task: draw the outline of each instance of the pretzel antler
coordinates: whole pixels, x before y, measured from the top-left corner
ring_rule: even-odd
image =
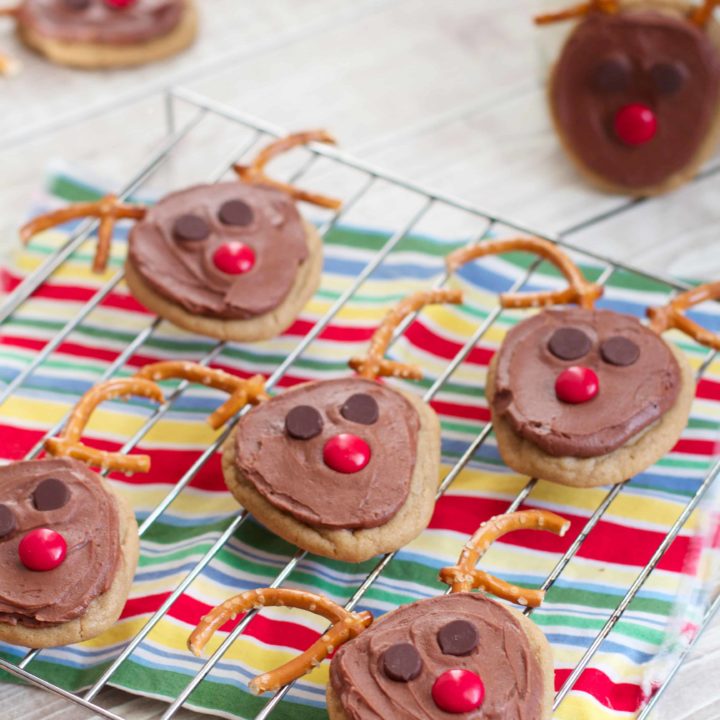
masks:
[[[567,255],[551,242],[533,237],[518,237],[518,238],[484,241],[451,253],[446,259],[447,272],[453,273],[461,266],[480,257],[514,251],[525,251],[534,253],[549,261],[557,267],[569,282],[569,287],[564,290],[532,293],[504,293],[500,295],[502,307],[509,308],[540,307],[555,304],[575,303],[584,308],[592,309],[595,300],[603,295],[603,286],[588,282],[580,270]]]
[[[671,328],[676,328],[693,338],[699,343],[720,351],[720,336],[711,332],[685,316],[682,312],[703,302],[720,299],[720,280],[699,286],[677,295],[664,307],[647,308],[646,314],[651,319],[650,327],[659,334]]]
[[[208,417],[208,422],[213,429],[218,429],[245,406],[249,403],[256,405],[268,399],[263,376],[258,374],[246,380],[217,369],[212,369],[196,363],[180,361],[165,361],[146,365],[136,373],[135,377],[156,381],[172,378],[179,378],[225,391],[230,394],[230,398]]]
[[[0,53],[0,76],[11,77],[18,74],[22,67],[20,62],[10,56]]]
[[[590,1],[575,5],[558,12],[542,14],[534,18],[535,24],[542,25],[569,20],[585,16],[594,11],[609,14],[617,14],[620,10],[620,4],[619,0],[588,0]]]
[[[458,304],[462,303],[462,292],[458,290],[438,289],[417,292],[405,298],[394,308],[388,313],[372,337],[367,356],[363,358],[352,358],[349,362],[350,367],[356,371],[361,378],[376,379],[381,376],[391,376],[418,380],[422,378],[422,372],[418,367],[390,360],[384,358],[394,331],[405,317],[427,305],[433,304],[448,303]]]
[[[440,579],[450,586],[453,593],[469,591],[473,589],[481,589],[503,599],[525,606],[538,607],[544,599],[544,592],[537,590],[533,591],[519,588],[476,568],[476,564],[492,543],[504,535],[517,530],[533,529],[550,531],[562,537],[570,527],[570,522],[551,512],[540,510],[528,510],[498,515],[483,523],[464,547],[457,565],[441,570]]]
[[[4,76],[8,77],[16,75],[21,70],[21,63],[7,54],[0,53],[0,76]],[[13,7],[4,7],[0,8],[0,17],[10,17],[17,19],[21,7],[18,5]]]
[[[341,200],[310,192],[268,177],[265,173],[265,167],[269,161],[277,156],[298,146],[313,142],[336,144],[334,137],[324,130],[315,130],[296,133],[276,140],[259,152],[254,161],[248,166],[240,164],[236,164],[232,167],[240,179],[249,184],[268,185],[285,192],[297,200],[302,200],[320,206],[332,209],[339,209],[342,204]]]
[[[115,222],[119,219],[127,218],[140,220],[144,217],[147,211],[143,206],[124,204],[114,195],[109,195],[95,202],[77,203],[55,211],[38,216],[23,226],[20,231],[20,236],[23,243],[27,244],[35,234],[73,219],[88,217],[94,217],[100,219],[97,247],[92,268],[95,273],[102,273],[107,267]]]
[[[691,22],[701,27],[705,27],[710,21],[716,8],[720,4],[720,0],[704,0],[702,5],[692,10],[689,17]]]
[[[45,448],[48,453],[55,456],[68,456],[105,469],[111,469],[126,472],[147,472],[150,468],[150,458],[146,455],[125,455],[118,453],[111,453],[86,446],[80,440],[84,429],[95,408],[104,401],[121,396],[137,396],[149,398],[159,403],[165,402],[162,391],[155,383],[148,380],[136,378],[125,378],[111,380],[95,386],[85,393],[73,410],[63,432],[60,437],[48,438],[45,442]]]
[[[188,649],[198,657],[212,635],[229,620],[249,610],[272,606],[285,606],[306,610],[321,615],[333,623],[332,627],[307,650],[298,657],[273,671],[254,678],[250,683],[250,689],[257,694],[277,690],[309,672],[322,662],[334,649],[363,632],[374,620],[369,612],[353,613],[326,598],[306,591],[279,588],[281,589],[261,589],[245,592],[230,599],[215,608],[202,619],[188,640]]]

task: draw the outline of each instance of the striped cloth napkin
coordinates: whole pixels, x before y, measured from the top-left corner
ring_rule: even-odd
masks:
[[[720,362],[713,362],[699,385],[689,426],[672,453],[621,491],[533,616],[554,647],[557,687],[561,686],[705,476],[716,454],[720,421]],[[43,651],[29,666],[31,672],[72,691],[90,685],[208,550],[240,510],[223,484],[219,458],[214,456],[144,536],[139,570],[121,621],[105,635],[85,644]],[[616,720],[635,717],[659,652],[665,653],[677,628],[676,599],[691,578],[693,588],[710,586],[704,552],[696,552],[700,519],[693,516],[555,715],[562,720]],[[111,684],[134,693],[165,699],[176,698],[203,663],[184,648],[189,631],[207,610],[236,592],[270,584],[295,550],[250,518],[113,676]],[[120,284],[0,408],[0,456],[7,462],[21,459],[153,319]],[[455,562],[465,540],[485,518],[504,511],[527,482],[502,464],[492,434],[438,503],[429,529],[396,556],[359,605],[378,616],[403,604],[443,593],[437,570]],[[386,310],[408,292],[427,287],[443,273],[443,256],[465,242],[454,238],[406,237],[284,377],[276,392],[303,381],[345,375],[347,358],[362,351]],[[250,695],[246,686],[252,676],[289,660],[311,644],[325,627],[323,619],[278,607],[259,614],[191,698],[187,706],[228,718],[253,718],[268,700]],[[497,294],[522,276],[533,258],[513,254],[465,267],[451,283],[467,291],[462,307],[428,307],[392,350],[392,357],[420,365],[426,371],[422,382],[400,383],[412,393],[426,390],[497,303]],[[90,273],[91,239],[0,329],[0,388],[18,374],[108,278],[122,266],[125,243],[115,242],[111,265],[103,278]],[[204,422],[222,396],[207,387],[191,387],[142,441],[138,450],[152,456],[152,471],[148,475],[111,476],[116,488],[144,519],[216,436]],[[387,233],[339,226],[327,236],[323,287],[284,336],[252,345],[229,344],[211,365],[245,376],[272,371],[351,283],[387,239]],[[523,506],[550,509],[572,520],[571,532],[563,539],[541,533],[516,533],[496,543],[481,562],[484,569],[520,586],[538,587],[608,492],[606,488],[577,491],[540,481]],[[483,392],[487,364],[508,330],[526,316],[526,311],[507,311],[493,326],[432,402],[442,420],[444,475],[491,417]],[[285,585],[324,593],[345,604],[376,562],[352,565],[307,555],[291,574]],[[142,400],[108,402],[96,412],[84,438],[100,447],[117,450],[144,422],[153,408]],[[127,376],[146,363],[167,359],[200,360],[215,344],[162,323],[118,373]],[[642,316],[646,305],[664,303],[666,287],[620,270],[612,275],[600,306]],[[328,671],[327,662],[297,683],[272,717],[284,720],[325,719],[324,694]],[[9,263],[1,278],[9,291],[62,244],[74,225],[44,233]],[[34,211],[68,201],[98,197],[98,190],[80,177],[63,170],[54,172]],[[557,288],[562,284],[555,271],[543,264],[527,289]],[[674,336],[696,369],[707,352],[682,335]],[[693,315],[707,327],[720,328],[719,308],[703,306]],[[21,649],[0,645],[0,656],[16,662],[24,655]],[[582,265],[589,277],[598,277],[600,267]],[[226,633],[219,633],[208,649],[215,649]],[[120,241],[128,227],[117,226]]]

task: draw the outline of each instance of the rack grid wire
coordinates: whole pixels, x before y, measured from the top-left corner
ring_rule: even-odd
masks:
[[[625,263],[616,262],[592,251],[574,247],[568,237],[628,210],[644,200],[629,201],[555,234],[543,233],[445,194],[437,193],[361,161],[333,147],[315,144],[307,147],[308,159],[290,178],[290,183],[299,180],[319,158],[359,172],[365,180],[344,202],[343,207],[318,227],[323,238],[380,180],[417,196],[421,205],[391,235],[380,250],[267,379],[267,388],[272,389],[370,276],[380,267],[389,254],[418,224],[433,207],[444,206],[478,218],[483,228],[471,241],[486,238],[497,227],[539,236],[605,267],[597,281],[604,284],[617,269],[639,275],[665,286],[670,296],[689,287],[680,280],[651,273]],[[249,132],[249,137],[236,149],[230,162],[224,161],[213,179],[218,182],[230,167],[264,139],[285,134],[283,129],[183,88],[173,88],[164,95],[168,137],[118,195],[123,200],[137,191],[173,154],[184,139],[208,117],[218,116]],[[28,668],[42,650],[29,651],[16,665],[0,658],[1,670],[110,720],[124,719],[95,702],[122,663],[126,661],[178,599],[249,517],[245,510],[236,517],[100,677],[83,695],[71,693],[33,674]],[[555,696],[554,711],[560,705],[691,516],[720,474],[720,459],[716,458],[710,470],[582,657]],[[34,271],[0,304],[0,325],[13,316],[33,294],[90,236],[98,223],[87,220],[57,252]],[[58,348],[121,282],[125,273],[120,269],[36,356],[32,362],[0,391],[0,405],[11,396]],[[247,406],[197,459],[138,528],[141,538],[182,492],[230,434],[241,416],[250,410]],[[162,720],[171,720],[257,613],[254,609],[243,618],[162,715]],[[543,591],[552,587],[616,497],[623,491],[624,483],[611,488],[565,553],[561,556],[542,585]],[[499,305],[483,321],[423,396],[424,401],[432,400],[504,311]],[[120,452],[130,452],[184,393],[190,383],[183,381],[149,417]],[[492,424],[487,422],[444,478],[437,493],[440,498],[492,432]],[[99,380],[110,379],[147,341],[159,325],[157,317],[133,339],[106,369]],[[353,610],[397,553],[383,556],[344,606]],[[676,660],[666,678],[637,716],[638,720],[646,720],[693,646],[688,646]],[[270,587],[280,587],[307,553],[298,549],[278,574]],[[275,693],[254,720],[269,719],[291,686]],[[42,450],[44,440],[59,431],[67,419],[67,414],[28,452],[26,459],[36,458]],[[529,496],[538,480],[530,479],[506,510],[515,511]],[[530,281],[541,260],[536,260],[510,290],[517,291]],[[223,352],[227,343],[220,341],[198,362],[208,365]],[[702,632],[720,609],[720,597],[707,607],[701,625]],[[191,117],[179,128],[176,117],[178,104],[193,110]],[[391,340],[395,342],[414,321],[417,312],[400,324]],[[698,379],[717,356],[710,350],[698,370]],[[706,170],[696,181],[720,172],[720,165]],[[446,284],[449,275],[442,274],[435,286]]]

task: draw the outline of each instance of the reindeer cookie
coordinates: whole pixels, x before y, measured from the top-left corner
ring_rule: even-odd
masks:
[[[531,720],[550,720],[554,690],[553,661],[550,646],[540,629],[521,613],[471,590],[480,589],[521,605],[535,607],[543,601],[543,592],[523,590],[473,568],[492,541],[511,531],[522,529],[542,529],[563,536],[570,524],[551,512],[532,510],[498,516],[484,523],[466,546],[457,566],[441,571],[441,579],[451,586],[451,594],[414,603],[393,611],[371,626],[373,619],[369,612],[352,613],[323,597],[303,591],[287,589],[249,591],[230,599],[205,616],[188,640],[189,649],[198,656],[212,635],[228,620],[250,609],[281,605],[312,611],[335,623],[307,652],[276,670],[251,680],[250,689],[259,694],[278,689],[312,670],[336,648],[330,669],[327,703],[330,720],[431,720],[452,715],[469,720],[524,718]]]
[[[125,604],[137,565],[139,552],[138,529],[133,512],[102,477],[91,471],[85,464],[126,472],[148,472],[151,459],[145,455],[126,455],[98,450],[81,442],[83,430],[95,408],[105,400],[121,396],[136,395],[164,403],[161,388],[150,379],[182,378],[226,391],[231,397],[210,416],[210,424],[217,428],[246,403],[255,403],[265,398],[262,377],[246,380],[192,363],[170,362],[147,365],[133,378],[111,380],[90,389],[78,403],[60,437],[46,440],[47,459],[19,462],[0,468],[0,641],[28,647],[50,647],[85,641],[101,634],[116,622]]]
[[[390,337],[403,318],[427,304],[444,302],[461,303],[460,292],[439,290],[418,293],[407,298],[388,315],[372,339],[368,357],[349,361],[359,376],[301,384],[269,400],[242,417],[223,451],[223,470],[227,486],[238,501],[276,534],[310,552],[346,561],[361,562],[377,554],[395,550],[414,539],[429,524],[439,483],[440,425],[434,411],[420,399],[377,382],[377,377],[390,375],[418,379],[422,376],[418,368],[383,359]]]
[[[0,10],[0,14],[13,18],[16,22],[17,33],[25,44],[56,63],[87,69],[99,69],[138,65],[162,59],[182,51],[194,41],[197,31],[197,14],[193,0],[22,0],[16,6]],[[5,71],[13,67],[6,63]]]
[[[163,402],[161,388],[146,380],[115,380],[92,388],[78,403],[62,440],[54,438],[47,441],[47,452],[65,457],[18,462],[0,468],[0,641],[35,648],[53,647],[88,640],[103,633],[116,622],[125,604],[138,561],[139,547],[136,521],[132,511],[103,478],[90,470],[79,458],[95,464],[131,471],[141,465],[150,465],[147,456],[134,456],[135,463],[128,466],[116,456],[87,448],[79,442],[83,428],[95,407],[104,400],[121,395],[139,395]]]
[[[151,208],[121,203],[111,195],[95,203],[81,203],[36,218],[21,229],[21,238],[27,243],[34,234],[73,218],[90,216],[101,219],[94,270],[101,272],[107,265],[115,220],[126,217],[137,221],[130,234],[125,273],[128,286],[139,302],[176,325],[197,333],[226,340],[251,341],[273,338],[291,325],[319,285],[323,262],[322,241],[314,227],[300,216],[294,201],[301,200],[336,209],[340,202],[271,180],[264,173],[264,165],[278,154],[309,141],[334,142],[327,133],[319,131],[295,134],[275,142],[263,150],[251,166],[234,168],[243,181],[194,186],[168,195]]]
[[[695,380],[687,359],[679,349],[663,340],[660,333],[672,324],[693,335],[701,343],[720,348],[720,340],[682,316],[679,310],[720,294],[720,282],[679,296],[665,311],[654,310],[650,328],[631,316],[593,307],[603,288],[587,282],[570,258],[552,244],[534,237],[484,242],[451,254],[446,261],[451,272],[465,263],[487,255],[518,250],[533,252],[556,264],[571,284],[565,291],[501,295],[502,307],[515,308],[577,303],[578,307],[544,309],[511,329],[489,367],[486,389],[499,451],[506,464],[518,472],[567,485],[585,487],[619,483],[645,470],[671,450],[686,426],[695,390]]]
[[[677,0],[593,0],[556,14],[544,15],[535,20],[541,24],[579,18],[554,67],[549,88],[549,102],[556,128],[567,152],[583,174],[605,190],[638,196],[655,195],[672,189],[693,177],[715,148],[720,134],[720,40],[711,16],[718,0],[705,0],[699,8]]]

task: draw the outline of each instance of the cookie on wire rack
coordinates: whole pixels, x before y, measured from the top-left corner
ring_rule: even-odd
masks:
[[[188,640],[188,647],[198,657],[213,634],[232,618],[250,610],[273,606],[300,608],[323,616],[334,624],[306,652],[276,670],[262,674],[250,682],[250,689],[258,694],[278,690],[314,669],[334,651],[326,697],[330,720],[386,720],[391,717],[418,720],[443,716],[550,719],[554,692],[554,671],[551,647],[541,630],[520,612],[472,590],[478,589],[524,607],[538,607],[544,598],[543,591],[518,588],[474,567],[493,541],[510,532],[529,529],[544,530],[563,536],[571,523],[548,511],[528,510],[497,516],[484,523],[463,549],[458,565],[441,570],[440,578],[451,587],[451,594],[424,600],[393,610],[375,623],[370,612],[351,612],[321,595],[294,589],[259,589],[239,594],[215,608],[200,621]]]
[[[698,6],[679,0],[592,0],[535,19],[540,24],[577,20],[554,65],[547,95],[555,128],[568,155],[585,177],[604,190],[636,196],[658,195],[673,189],[695,176],[703,162],[709,158],[720,140],[720,28],[713,18],[713,11],[719,0],[705,0]]]
[[[60,435],[46,439],[47,458],[13,463],[0,468],[0,641],[32,648],[52,647],[85,641],[102,634],[116,622],[128,598],[139,556],[138,528],[133,511],[104,478],[89,469],[88,465],[128,473],[149,471],[150,456],[103,451],[80,441],[85,427],[98,404],[117,397],[140,396],[162,404],[165,398],[155,379],[182,378],[227,392],[231,397],[208,418],[211,426],[218,429],[244,405],[265,399],[264,384],[260,376],[246,380],[193,363],[166,362],[147,365],[135,377],[109,380],[91,388],[78,402]]]
[[[459,291],[439,290],[420,292],[408,297],[389,313],[372,338],[368,357],[349,361],[358,376],[301,384],[266,401],[242,417],[223,450],[223,468],[226,484],[239,503],[277,535],[310,552],[344,561],[361,562],[381,553],[397,550],[420,534],[430,522],[439,482],[440,458],[440,423],[432,407],[418,398],[377,381],[384,376],[420,379],[423,375],[418,368],[383,358],[392,334],[404,318],[425,305],[435,303],[459,303],[463,299]]]
[[[195,0],[22,0],[17,5],[0,9],[0,14],[15,20],[17,34],[26,45],[55,63],[90,70],[142,65],[163,59],[181,52],[193,43],[197,34],[198,22]]]
[[[516,251],[532,252],[557,265],[570,284],[567,289],[553,292],[505,293],[500,298],[504,308],[545,308],[554,304],[568,307],[543,309],[510,330],[489,366],[486,387],[498,448],[504,462],[517,472],[566,485],[586,488],[619,483],[647,469],[672,449],[686,426],[695,392],[695,378],[684,352],[660,336],[669,327],[678,327],[703,344],[719,349],[720,340],[681,314],[689,306],[720,296],[720,282],[706,285],[678,296],[664,309],[648,310],[653,319],[648,327],[631,315],[593,307],[603,288],[587,281],[571,259],[554,244],[534,237],[485,241],[457,251],[446,258],[449,272],[486,255]]]
[[[80,203],[34,218],[21,229],[21,237],[26,243],[39,232],[76,218],[93,217],[101,220],[93,269],[102,273],[108,262],[115,221],[126,218],[136,221],[130,233],[124,276],[131,292],[145,306],[176,325],[195,333],[225,340],[256,341],[275,337],[292,324],[319,286],[323,262],[322,240],[314,226],[301,216],[294,201],[302,200],[336,210],[342,204],[337,200],[303,190],[272,179],[265,174],[265,165],[279,154],[309,142],[335,142],[324,130],[292,134],[265,147],[250,166],[234,166],[241,182],[225,182],[195,186],[169,194],[152,207],[120,202],[112,195],[93,203]]]
[[[83,429],[97,405],[110,398],[135,395],[163,403],[161,388],[146,380],[112,380],[92,388],[76,406],[61,438],[49,438],[45,450],[56,457],[12,463],[0,469],[0,641],[32,648],[45,648],[85,641],[102,634],[117,621],[129,593],[139,556],[138,527],[132,510],[102,477],[89,469],[85,463],[132,472],[150,467],[147,455],[127,457],[90,448],[79,442]]]

